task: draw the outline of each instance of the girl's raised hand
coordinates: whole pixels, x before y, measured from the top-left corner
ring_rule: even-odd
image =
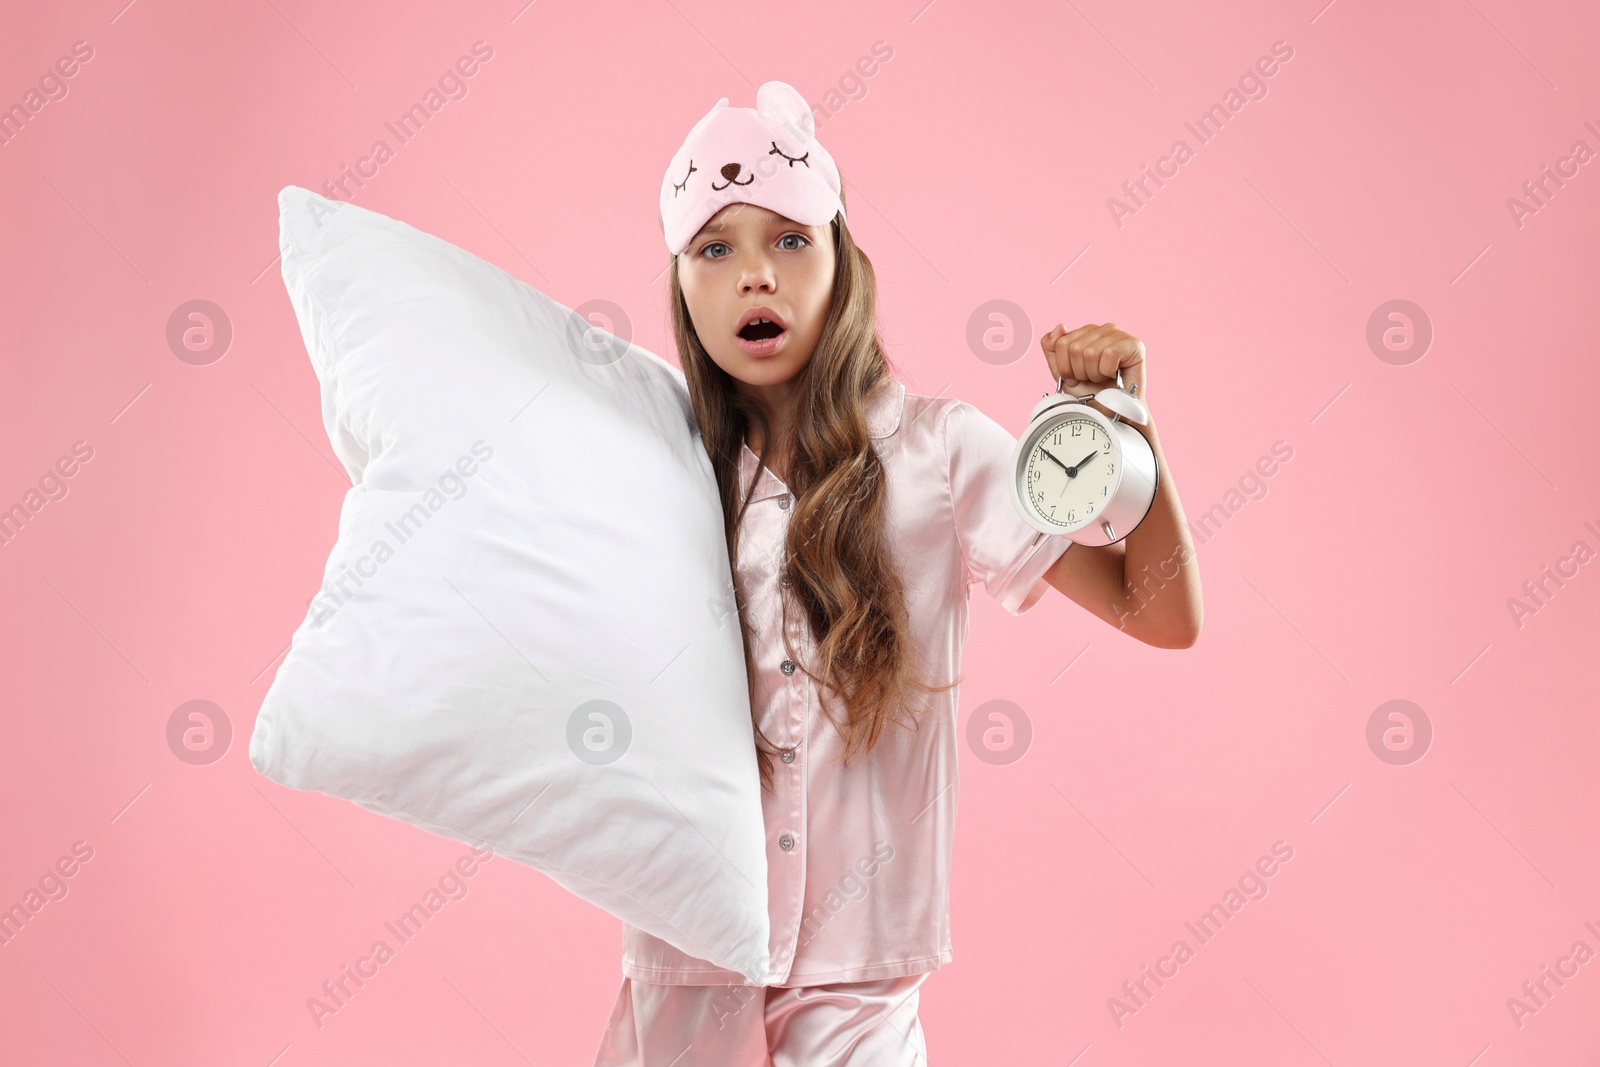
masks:
[[[1061,378],[1066,391],[1078,396],[1089,395],[1108,385],[1116,386],[1118,368],[1122,373],[1122,387],[1148,403],[1144,342],[1119,328],[1113,323],[1099,324],[1088,324],[1070,331],[1060,324],[1042,337],[1041,342],[1053,378]]]

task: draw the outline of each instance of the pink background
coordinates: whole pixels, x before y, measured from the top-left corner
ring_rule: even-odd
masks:
[[[1517,1023],[1506,1002],[1581,941],[1600,953],[1595,768],[1600,560],[1588,560],[1519,625],[1508,603],[1581,542],[1600,552],[1594,304],[1600,165],[1591,161],[1519,226],[1507,202],[1581,140],[1600,151],[1595,11],[1578,4],[1186,4],[654,3],[111,3],[9,5],[0,28],[0,105],[10,108],[82,39],[94,54],[0,151],[5,227],[0,509],[19,503],[79,440],[93,453],[0,552],[5,743],[0,748],[0,908],[18,902],[80,840],[93,856],[0,952],[0,1062],[85,1064],[577,1064],[591,1061],[620,981],[621,924],[512,861],[493,860],[339,1012],[316,1027],[305,1003],[432,885],[467,847],[254,774],[245,750],[257,707],[316,586],[347,484],[321,429],[317,391],[276,262],[276,191],[290,183],[320,190],[382,137],[396,153],[353,199],[469,249],[564,302],[615,301],[639,344],[672,359],[656,195],[663,168],[689,126],[720,96],[749,107],[762,80],[786,79],[827,115],[820,135],[843,168],[854,232],[880,273],[883,333],[912,391],[963,397],[1016,431],[1048,381],[1036,338],[1057,323],[1116,322],[1148,343],[1150,402],[1190,520],[1220,506],[1199,553],[1207,610],[1201,643],[1181,653],[1141,646],[1055,593],[1014,620],[976,588],[962,719],[991,699],[1015,702],[1034,727],[1026,755],[1005,766],[965,757],[952,910],[955,961],[925,984],[921,1012],[934,1064],[1589,1065],[1600,1038],[1600,958]],[[1373,711],[1396,698],[1416,703],[1433,729],[1423,758],[1392,765],[1366,739]],[[481,39],[494,53],[409,144],[385,129]],[[1185,129],[1279,40],[1294,51],[1209,144]],[[1294,853],[1209,944],[1185,930],[1280,840]],[[167,340],[168,320],[190,300],[214,301],[233,329],[231,344],[186,363]],[[1368,318],[1395,298],[1418,305],[1434,339],[1384,361],[1367,342]],[[232,730],[193,765],[166,733],[175,708],[212,700]],[[1182,137],[1195,155],[1119,228],[1106,203]],[[1182,937],[1196,954],[1119,1026],[1107,1004]],[[969,348],[968,325],[994,299],[1023,308],[1012,356]],[[1293,452],[1267,479],[1250,474],[1280,440]]]

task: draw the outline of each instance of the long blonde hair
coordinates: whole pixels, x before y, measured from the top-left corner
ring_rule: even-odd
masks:
[[[785,453],[789,458],[788,485],[794,498],[785,544],[785,574],[817,645],[814,670],[790,647],[785,598],[783,638],[789,658],[820,686],[842,696],[848,713],[844,726],[827,711],[845,742],[842,762],[876,747],[885,726],[907,711],[912,689],[931,694],[952,690],[961,679],[932,686],[915,677],[912,660],[919,658],[911,637],[903,583],[890,560],[886,545],[887,475],[868,435],[864,404],[877,388],[889,386],[890,371],[877,331],[875,274],[869,258],[855,244],[841,214],[830,222],[837,263],[830,309],[811,359],[795,378],[797,406]],[[731,376],[712,360],[693,329],[674,258],[668,275],[674,336],[703,441],[713,465],[723,506],[730,562],[737,575],[739,532],[755,481],[745,488],[742,508],[737,485],[741,452],[751,419],[760,427],[762,465],[774,449],[770,423],[758,405],[734,389]],[[774,748],[756,723],[756,743],[762,785],[770,789]],[[747,670],[753,683],[752,637],[742,601],[738,606]]]

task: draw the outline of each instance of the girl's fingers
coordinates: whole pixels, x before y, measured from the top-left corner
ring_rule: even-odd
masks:
[[[1081,380],[1093,380],[1088,373],[1086,360],[1082,350],[1075,348],[1069,352],[1069,357],[1068,361],[1074,378]]]
[[[1105,345],[1100,351],[1098,369],[1103,378],[1115,384],[1119,366],[1124,356],[1137,350],[1137,343],[1130,337],[1123,335],[1120,339]]]
[[[1107,340],[1119,332],[1109,325],[1099,325],[1091,324],[1074,332],[1078,335],[1071,344],[1071,348],[1076,358],[1075,367],[1078,378],[1090,381],[1102,380],[1098,377],[1100,362],[1100,354],[1104,348]]]
[[[1144,386],[1144,343],[1117,327],[1114,322],[1088,324],[1069,331],[1061,323],[1040,339],[1052,376],[1061,380],[1063,386],[1117,381],[1120,369],[1124,387],[1138,384],[1142,393]]]
[[[1061,373],[1058,369],[1058,361],[1056,351],[1056,344],[1057,336],[1056,331],[1052,330],[1041,338],[1041,347],[1045,354],[1047,363],[1052,379],[1059,377]]]
[[[1123,376],[1123,388],[1140,399],[1148,401],[1145,386],[1145,363],[1141,361],[1125,369]]]
[[[1083,330],[1067,331],[1063,324],[1059,324],[1040,341],[1045,350],[1052,377],[1064,380],[1064,384],[1071,385],[1076,383],[1075,373],[1070,361],[1068,353],[1073,337]]]
[[[1057,345],[1069,348],[1080,348],[1092,338],[1101,328],[1094,324],[1090,324],[1065,332]]]
[[[1072,331],[1060,323],[1039,340],[1053,379],[1059,379],[1062,387],[1089,386],[1103,382],[1117,383],[1118,370],[1122,375],[1123,390],[1138,385],[1136,395],[1143,396],[1147,385],[1144,376],[1144,343],[1111,322],[1083,325]]]
[[[1111,322],[1102,325],[1085,345],[1085,368],[1091,381],[1098,382],[1109,380],[1114,382],[1120,353],[1121,341],[1128,336]]]

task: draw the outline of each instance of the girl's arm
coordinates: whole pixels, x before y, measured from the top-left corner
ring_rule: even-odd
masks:
[[[1097,616],[1143,642],[1161,648],[1189,648],[1197,642],[1202,624],[1203,610],[1197,563],[1177,491],[1158,438],[1153,413],[1149,424],[1125,423],[1146,436],[1157,461],[1157,492],[1146,518],[1122,541],[1105,547],[1071,546],[1044,575],[1049,584]],[[1053,380],[1059,377],[1067,388],[1083,382],[1117,384],[1119,376],[1149,406],[1146,351],[1142,341],[1113,323],[1091,324],[1069,331],[1061,324],[1040,339]],[[1111,414],[1104,406],[1092,401],[1101,412]]]
[[[1100,618],[1142,642],[1161,648],[1185,649],[1196,644],[1202,627],[1203,609],[1197,561],[1178,494],[1157,436],[1153,414],[1147,426],[1123,421],[1146,437],[1156,457],[1158,474],[1156,496],[1145,519],[1122,541],[1099,548],[1074,543],[1044,575],[1053,587]],[[1111,412],[1094,401],[1096,407],[1109,416]]]

